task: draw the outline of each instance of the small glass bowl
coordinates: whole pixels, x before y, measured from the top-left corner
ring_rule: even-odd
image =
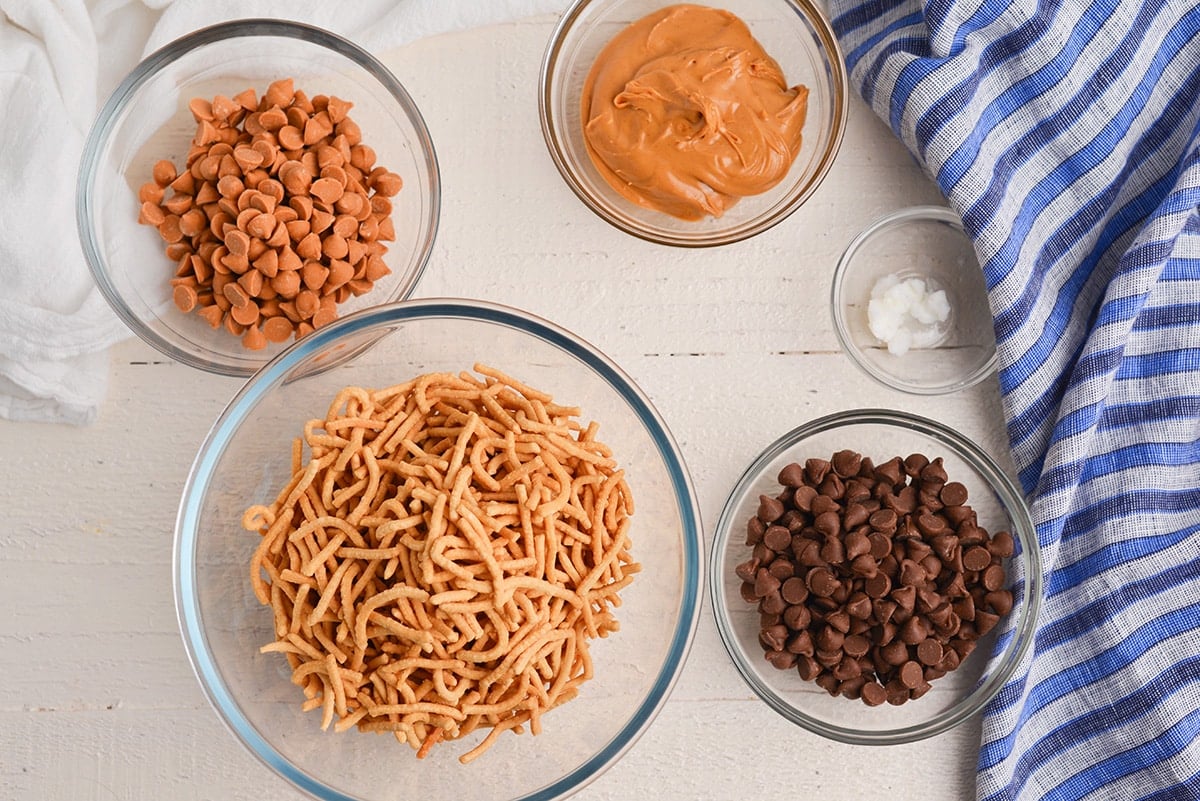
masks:
[[[711,551],[709,583],[712,603],[720,636],[733,662],[751,689],[777,713],[807,730],[846,744],[885,745],[913,742],[945,732],[980,712],[1010,679],[1033,642],[1042,594],[1041,552],[1030,516],[1019,490],[983,450],[962,435],[937,422],[898,411],[867,409],[838,412],[797,427],[768,446],[750,465],[734,487],[720,515]],[[745,542],[747,521],[756,514],[760,495],[777,496],[782,488],[777,476],[784,466],[812,458],[828,459],[840,449],[853,449],[881,464],[894,457],[920,453],[932,458],[941,456],[950,481],[962,482],[969,490],[968,504],[977,512],[979,525],[989,532],[1010,531],[1016,544],[1015,554],[1007,560],[1008,584],[1014,595],[1014,607],[956,669],[934,682],[924,696],[900,705],[866,706],[862,701],[832,696],[812,682],[803,680],[795,669],[779,670],[766,661],[759,639],[760,615],[756,605],[743,600],[735,567],[750,558],[751,548]]]
[[[843,253],[834,272],[831,306],[835,332],[843,350],[862,371],[885,386],[918,395],[944,394],[971,387],[992,373],[996,365],[995,336],[986,285],[972,244],[955,212],[942,206],[918,206],[901,210],[878,219],[856,236]],[[927,291],[944,290],[950,307],[948,318],[937,325],[937,341],[896,355],[872,331],[867,312],[873,290],[887,276],[924,279]]]
[[[363,142],[376,150],[379,164],[402,177],[405,187],[392,199],[395,237],[383,259],[392,271],[369,292],[339,305],[339,314],[404,298],[412,292],[429,258],[438,225],[441,192],[439,171],[433,144],[420,113],[407,91],[382,63],[358,46],[326,30],[283,20],[243,20],[213,25],[182,37],[145,58],[121,83],[100,112],[86,143],[79,171],[76,204],[78,230],[85,257],[102,294],[124,323],[143,340],[174,360],[220,375],[248,376],[287,347],[273,342],[261,351],[248,350],[224,328],[213,329],[195,312],[185,314],[174,306],[170,281],[177,267],[164,255],[165,244],[153,226],[139,224],[139,187],[152,180],[152,167],[160,158],[182,165],[196,129],[188,104],[193,97],[231,96],[252,87],[261,95],[272,81],[291,76],[307,95],[330,94],[354,103],[349,115],[362,128]]]
[[[357,312],[304,337],[256,374],[232,400],[199,450],[183,492],[175,533],[174,566],[176,604],[185,647],[204,692],[236,738],[273,771],[321,801],[398,801],[418,796],[425,801],[547,800],[564,798],[594,780],[631,748],[660,711],[682,669],[699,621],[703,578],[703,536],[695,493],[678,447],[644,393],[611,360],[564,329],[518,310],[475,301],[433,299],[407,301]],[[249,582],[250,559],[260,537],[240,527],[242,511],[251,504],[268,503],[292,475],[291,443],[309,419],[324,417],[331,399],[345,386],[385,387],[425,373],[468,370],[481,361],[581,409],[581,421],[593,420],[624,471],[637,505],[628,536],[643,571],[620,593],[619,630],[592,646],[594,674],[574,699],[543,714],[541,735],[505,733],[478,762],[464,767],[456,759],[480,741],[484,731],[435,747],[423,761],[390,736],[320,730],[319,712],[302,713],[303,694],[281,654],[259,652],[275,635],[271,608],[259,605]]]
[[[825,14],[811,0],[728,0],[719,6],[742,19],[767,53],[778,62],[789,85],[803,84],[810,89],[801,150],[785,179],[765,193],[742,198],[721,217],[688,221],[639,206],[615,192],[593,164],[585,143],[580,105],[583,85],[599,52],[627,25],[671,3],[660,0],[576,0],[562,17],[551,38],[541,67],[539,101],[540,124],[552,159],[568,186],[599,217],[628,234],[659,244],[687,247],[718,246],[749,238],[776,225],[799,208],[817,189],[838,153],[847,121],[847,81],[842,53]]]

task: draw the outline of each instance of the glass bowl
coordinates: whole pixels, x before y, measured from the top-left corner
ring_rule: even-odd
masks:
[[[1033,525],[1019,490],[986,453],[964,436],[934,421],[898,411],[866,409],[836,413],[799,426],[772,443],[750,465],[734,487],[720,515],[711,551],[709,586],[719,634],[735,665],[751,689],[777,713],[807,730],[844,743],[878,745],[906,743],[937,735],[978,714],[1012,676],[1033,642],[1042,592],[1041,558]],[[742,597],[743,581],[734,571],[754,553],[747,543],[749,519],[758,515],[761,496],[781,496],[781,470],[794,462],[804,467],[809,459],[827,459],[846,448],[872,458],[876,468],[894,457],[916,454],[942,458],[948,481],[964,484],[979,526],[991,533],[1009,531],[1015,544],[1013,555],[1003,560],[1013,600],[1011,611],[999,617],[957,668],[927,682],[923,694],[899,704],[888,702],[873,706],[851,696],[835,696],[800,675],[800,668],[780,668],[768,661],[760,636],[762,622],[758,605]],[[881,631],[873,605],[865,636],[873,659]],[[816,591],[805,598],[792,594],[793,603],[820,609]],[[820,629],[830,624],[822,620],[812,635],[820,648]],[[897,577],[891,587],[900,589],[907,582]],[[909,644],[910,661],[919,661]],[[788,619],[803,622],[803,612]]]
[[[193,98],[229,97],[253,87],[260,98],[272,81],[289,77],[310,97],[325,93],[351,102],[350,117],[361,129],[363,143],[375,149],[378,164],[401,176],[405,186],[391,199],[395,238],[383,259],[392,272],[377,281],[372,290],[339,305],[339,314],[408,297],[427,263],[437,230],[441,196],[439,172],[433,145],[420,112],[403,86],[374,56],[339,36],[311,26],[280,20],[242,20],[215,25],[186,35],[148,56],[124,79],[102,108],[85,144],[78,177],[76,206],[78,230],[86,260],[104,297],[126,325],[142,339],[172,359],[219,375],[248,376],[284,349],[287,343],[269,343],[263,350],[249,350],[225,327],[213,328],[197,312],[182,313],[172,300],[176,264],[165,255],[165,243],[153,226],[139,224],[139,189],[152,179],[152,168],[161,158],[182,166],[197,128],[188,105]]]
[[[431,801],[562,798],[592,781],[629,749],[656,716],[681,670],[699,618],[703,570],[702,530],[694,491],[677,446],[643,392],[609,359],[562,328],[519,311],[480,302],[434,299],[412,300],[358,312],[304,337],[253,377],[219,417],[196,458],[182,497],[175,536],[174,571],[177,608],[184,641],[199,681],[222,720],[254,755],[285,779],[319,799],[345,801],[421,798]],[[582,420],[599,422],[598,438],[610,446],[637,500],[630,531],[632,554],[644,568],[620,594],[619,631],[591,642],[594,676],[574,699],[543,714],[541,735],[504,733],[477,761],[462,766],[456,758],[477,743],[483,731],[438,746],[423,760],[390,736],[319,730],[321,711],[301,712],[302,695],[282,654],[258,652],[274,635],[272,610],[259,604],[249,582],[249,562],[260,537],[239,525],[244,508],[271,501],[292,475],[291,443],[309,419],[323,417],[332,398],[345,386],[386,387],[428,372],[469,370],[480,360],[554,396],[556,402],[580,406]]]
[[[778,62],[789,87],[800,83],[810,88],[801,150],[784,179],[765,193],[743,197],[722,215],[689,222],[639,205],[615,192],[593,164],[584,139],[581,106],[582,89],[597,55],[617,33],[634,21],[673,3],[651,0],[576,0],[561,18],[548,45],[540,73],[539,111],[543,133],[552,159],[568,186],[600,218],[629,234],[664,245],[698,247],[722,245],[746,239],[773,227],[799,208],[818,187],[837,155],[846,125],[847,81],[842,54],[824,12],[808,0],[731,0],[718,5],[742,19],[766,52]]]
[[[986,284],[971,241],[955,211],[937,205],[905,208],[876,220],[856,236],[839,259],[833,278],[831,305],[835,331],[842,348],[858,368],[883,385],[913,394],[928,395],[950,393],[975,385],[993,372],[996,365],[995,337]],[[890,283],[921,279],[925,294],[943,291],[949,308],[942,322],[931,316],[915,327],[930,333],[925,343],[915,340],[909,349],[896,348],[896,338],[881,330],[890,344],[873,331],[868,311],[873,299],[885,297]],[[880,327],[890,324],[879,316]]]

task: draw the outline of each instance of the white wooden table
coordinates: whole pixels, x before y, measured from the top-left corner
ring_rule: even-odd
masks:
[[[855,370],[837,346],[828,309],[829,282],[838,254],[858,229],[876,217],[906,205],[944,201],[888,130],[855,98],[840,158],[817,194],[794,217],[750,242],[703,252],[668,249],[630,238],[597,219],[568,191],[551,164],[537,124],[536,72],[553,19],[540,19],[428,39],[385,57],[421,107],[438,148],[445,193],[438,241],[417,296],[467,296],[519,306],[567,327],[606,352],[646,390],[675,434],[689,466],[709,534],[729,488],[755,453],[782,432],[814,416],[854,406],[888,406],[934,416],[964,431],[1006,462],[1006,444],[995,379],[956,395],[925,400],[881,388]],[[114,348],[108,397],[95,424],[84,428],[0,422],[0,799],[19,801],[300,799],[300,795],[241,748],[206,702],[188,664],[176,624],[171,581],[172,534],[178,497],[197,446],[239,383],[173,364],[137,340]],[[839,745],[791,726],[757,701],[735,672],[719,641],[707,602],[684,673],[660,716],[626,757],[576,797],[583,799],[729,799],[774,797],[972,799],[979,723],[919,744],[882,749]]]

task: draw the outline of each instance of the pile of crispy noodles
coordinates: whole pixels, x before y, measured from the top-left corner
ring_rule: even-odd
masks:
[[[588,642],[618,629],[612,609],[640,566],[630,557],[628,532],[634,499],[607,446],[596,440],[597,424],[580,425],[578,409],[554,405],[551,397],[488,367],[475,365],[477,374],[431,374],[381,390],[347,387],[333,400],[326,419],[309,421],[293,446],[293,476],[271,505],[249,507],[241,522],[262,536],[249,573],[258,599],[273,609],[276,639],[261,649],[285,654],[307,699],[303,709],[322,709],[322,728],[389,731],[425,756],[434,743],[490,728],[485,738],[459,759],[468,763],[493,744],[503,730],[540,732],[540,715],[575,696],[592,673]]]

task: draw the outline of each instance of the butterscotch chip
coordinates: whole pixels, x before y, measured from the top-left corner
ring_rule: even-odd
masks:
[[[274,233],[277,221],[272,214],[259,212],[250,218],[246,225],[246,232],[252,236],[262,239],[267,239]],[[257,211],[255,208],[248,211]]]
[[[261,153],[248,146],[241,146],[234,149],[233,156],[237,164],[244,172],[248,173],[263,163],[263,158]]]
[[[337,318],[337,313],[334,309],[319,308],[313,316],[311,321],[314,328],[319,328],[332,322]]]
[[[199,314],[214,329],[220,327],[224,316],[224,311],[215,303],[200,309]]]
[[[277,105],[263,112],[259,116],[259,124],[267,131],[276,131],[284,127],[288,121],[286,115]],[[269,160],[264,158],[264,163]]]
[[[250,298],[243,287],[236,283],[227,283],[222,289],[223,296],[228,300],[232,307],[238,307],[246,305],[250,303]]]
[[[237,283],[244,289],[248,296],[253,297],[257,297],[261,292],[263,285],[263,276],[258,270],[248,270],[238,279]]]
[[[344,213],[336,217],[332,225],[332,230],[334,234],[340,237],[344,240],[347,240],[355,234],[358,229],[359,223],[351,214]],[[350,198],[357,198],[361,196],[354,194],[347,194],[338,203],[338,205]]]
[[[266,278],[273,278],[278,274],[279,268],[279,251],[275,249],[271,249],[266,251],[256,259],[252,264],[256,271]]]
[[[295,251],[298,256],[306,260],[316,260],[321,258],[323,252],[321,239],[317,233],[309,231],[296,245]]]
[[[270,83],[263,99],[267,106],[277,106],[281,108],[288,106],[293,100],[295,96],[294,80],[291,78],[283,78]]]
[[[222,263],[228,272],[238,275],[245,273],[250,267],[249,256],[246,254],[231,253],[226,254],[223,258]],[[250,246],[247,244],[248,252]]]
[[[395,241],[395,234],[394,225],[390,217],[386,217],[378,221],[378,230],[377,239],[385,241]]]
[[[350,164],[361,171],[365,172],[369,172],[374,165],[376,157],[374,149],[366,145],[359,144],[350,148]]]
[[[164,194],[164,188],[153,181],[143,184],[139,191],[138,198],[140,202],[144,203],[148,202],[157,205],[163,200]]]
[[[355,296],[360,296],[370,292],[373,287],[373,281],[366,279],[359,279],[355,278],[348,282],[343,288],[348,288],[351,293]]]
[[[299,290],[301,285],[301,278],[298,271],[292,270],[280,272],[270,280],[271,287],[280,295],[286,298],[291,298],[295,296]]]
[[[283,342],[292,336],[294,329],[294,325],[285,317],[279,316],[275,316],[263,321],[262,330],[267,339],[272,342]]]
[[[236,102],[229,98],[222,95],[216,95],[211,104],[211,110],[214,118],[226,122],[238,112],[240,107]]]
[[[157,203],[147,201],[142,204],[139,213],[139,223],[157,226],[162,224],[166,215]]]
[[[244,347],[250,350],[260,350],[266,347],[267,340],[263,333],[255,326],[251,326],[245,330],[245,334],[242,338],[242,343]]]
[[[376,258],[367,259],[365,274],[365,278],[370,281],[377,281],[391,272],[382,259]]]
[[[174,287],[173,298],[175,305],[182,311],[186,313],[192,311],[196,306],[198,297],[195,289],[184,285],[178,285]]]
[[[242,325],[247,326],[251,326],[258,322],[260,314],[259,307],[251,301],[240,306],[234,305],[229,312],[233,319]]]
[[[197,125],[182,171],[165,159],[154,166],[151,180],[139,187],[139,221],[155,226],[167,244],[167,255],[177,263],[172,295],[181,309],[200,310],[206,321],[243,337],[247,347],[259,348],[267,338],[260,329],[277,319],[270,327],[274,337],[299,336],[336,318],[337,304],[369,291],[388,270],[379,258],[387,249],[379,240],[394,234],[390,221],[391,204],[374,183],[386,191],[400,179],[375,163],[375,151],[361,142],[361,131],[349,116],[350,102],[320,94],[311,99],[286,78],[272,83],[260,100],[252,88],[236,95],[194,99],[189,105]]]
[[[335,259],[330,261],[330,270],[327,281],[330,286],[334,288],[340,287],[354,278],[354,268],[349,262]]]
[[[311,117],[306,123],[303,131],[304,141],[305,145],[313,145],[319,142],[327,136],[333,131],[333,126],[325,112],[321,112]]]
[[[280,271],[290,271],[299,270],[302,266],[302,260],[292,248],[285,246],[278,250],[278,263]]]
[[[403,186],[403,182],[399,175],[390,172],[386,172],[372,181],[372,188],[376,191],[386,197],[394,196],[400,192]]]
[[[152,171],[152,177],[156,184],[161,187],[165,187],[170,184],[176,178],[177,174],[175,166],[168,160],[160,160],[154,164]]]
[[[335,233],[331,233],[322,240],[322,251],[327,258],[332,259],[343,259],[348,253],[348,247],[345,239]]]
[[[205,215],[201,210],[193,208],[185,212],[180,219],[180,230],[185,236],[192,237],[196,236],[207,228],[207,219]]]
[[[192,208],[193,200],[190,195],[182,194],[176,194],[164,201],[162,205],[165,210],[172,215],[179,216]]]
[[[334,217],[335,216],[326,211],[315,207],[314,208],[309,219],[312,232],[316,234],[324,233],[332,224]]]
[[[307,261],[301,269],[301,274],[302,280],[306,288],[315,291],[320,290],[326,283],[329,277],[330,270],[318,261]]]
[[[340,198],[344,192],[344,186],[336,180],[332,178],[325,177],[318,179],[312,183],[310,191],[313,196],[321,200],[327,204],[332,204]]]
[[[318,296],[310,290],[301,290],[296,297],[296,309],[302,319],[309,319],[318,311],[320,302]]]
[[[300,150],[304,145],[304,139],[302,130],[292,125],[285,125],[279,129],[277,135],[280,145],[288,150]]]
[[[174,214],[169,214],[164,216],[163,220],[159,223],[158,228],[159,233],[163,240],[169,243],[179,243],[183,238],[183,234],[180,228],[179,217]]]
[[[360,222],[359,233],[360,237],[366,240],[374,240],[378,238],[379,231],[378,222],[374,217],[370,217]]]

